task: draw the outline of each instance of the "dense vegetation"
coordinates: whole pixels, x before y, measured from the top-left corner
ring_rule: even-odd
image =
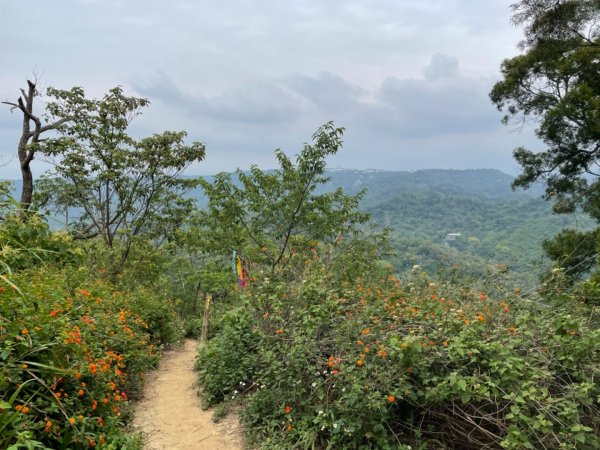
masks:
[[[468,274],[480,276],[502,264],[509,268],[516,284],[531,287],[537,283],[539,275],[550,267],[551,259],[543,259],[542,243],[558,234],[560,230],[568,228],[585,232],[593,228],[593,221],[582,213],[556,216],[542,199],[540,190],[531,192],[513,191],[509,188],[513,178],[499,171],[481,169],[477,170],[424,170],[413,172],[397,172],[346,170],[326,171],[330,181],[317,187],[319,193],[333,192],[340,187],[346,193],[355,195],[366,189],[358,204],[359,210],[370,214],[372,222],[382,227],[389,227],[390,243],[395,250],[395,256],[391,259],[396,271],[403,272],[418,264],[432,273],[443,267],[458,265]],[[55,213],[49,220],[53,228],[61,228],[65,222],[75,222],[81,214],[81,209],[72,207],[60,214]],[[209,205],[205,191],[199,187],[190,191],[187,196],[194,199],[202,209]],[[242,189],[242,182],[234,175],[229,175],[235,188]],[[449,233],[461,233],[453,242],[445,240]],[[203,177],[206,183],[215,183],[215,177]],[[16,182],[16,191],[20,191],[20,183]],[[43,184],[50,184],[51,180],[43,180]]]
[[[326,159],[341,149],[344,130],[326,122],[294,158],[277,151],[278,170],[264,171],[259,168],[202,179],[180,177],[186,167],[204,157],[203,143],[185,144],[185,132],[165,132],[137,140],[127,134],[129,124],[149,102],[115,88],[99,99],[88,99],[81,88],[48,91],[46,126],[33,111],[35,83],[12,105],[23,113],[23,135],[17,149],[24,179],[19,203],[4,182],[0,186],[0,447],[11,449],[140,449],[141,438],[126,429],[132,404],[164,346],[200,332],[200,301],[206,292],[214,295],[209,341],[199,351],[197,366],[205,406],[219,405],[218,414],[237,404],[251,444],[262,448],[361,449],[600,449],[600,316],[600,275],[596,266],[598,233],[589,219],[577,223],[581,229],[557,231],[571,222],[551,217],[546,207],[530,195],[509,193],[507,176],[495,171],[388,173],[326,172]],[[523,170],[513,185],[527,188],[541,178],[558,212],[583,211],[597,219],[598,183],[590,167],[597,163],[598,141],[597,87],[598,3],[584,0],[525,0],[515,5],[515,22],[526,26],[525,54],[507,61],[491,99],[510,116],[532,114],[542,120],[538,133],[549,148],[538,155],[521,148],[514,153]],[[540,246],[552,262],[535,287],[525,290],[521,285]],[[53,159],[55,172],[33,184],[30,165],[39,153]],[[50,228],[45,211],[70,217],[63,229]],[[201,187],[205,200],[199,208],[192,189]],[[543,90],[554,82],[560,93]]]
[[[232,296],[214,320],[213,337],[201,351],[198,363],[205,405],[240,403],[251,442],[266,448],[593,448],[599,447],[598,386],[595,381],[600,363],[596,342],[599,333],[597,312],[584,303],[596,298],[594,285],[576,295],[560,295],[563,272],[555,272],[544,297],[525,294],[500,273],[471,279],[455,267],[433,278],[416,265],[399,277],[386,259],[386,235],[354,226],[332,239],[318,240],[305,231],[301,217],[293,228],[303,235],[291,240],[297,243],[271,271],[269,264],[252,266],[252,282]],[[262,252],[280,240],[281,235],[266,229],[259,240],[246,239],[243,254],[250,255]],[[224,198],[209,190],[213,214],[236,214],[239,210],[231,197]],[[270,176],[285,180],[287,171],[301,171],[306,153],[299,154],[297,166],[284,165]],[[284,228],[291,221],[285,209],[273,208],[269,216]],[[253,201],[265,205],[272,197],[271,191],[252,189]],[[318,198],[328,191],[314,188],[309,204],[323,204]],[[264,176],[256,167],[251,175],[259,181]],[[232,240],[236,237],[223,231],[220,238]],[[234,196],[242,199],[247,193],[241,188]]]
[[[5,195],[2,235],[3,288],[0,298],[2,325],[2,445],[13,448],[139,448],[140,438],[126,433],[130,399],[139,394],[141,376],[155,364],[160,346],[178,340],[186,330],[193,335],[199,332],[199,300],[206,291],[215,294],[210,341],[200,352],[198,364],[205,406],[242,404],[241,415],[253,444],[273,448],[598,448],[598,419],[598,315],[592,305],[600,296],[594,282],[576,284],[565,294],[565,271],[553,271],[543,293],[519,291],[509,272],[472,277],[455,266],[433,277],[417,265],[399,274],[390,260],[389,232],[368,226],[366,215],[357,211],[363,192],[353,196],[326,188],[325,158],[339,150],[343,130],[326,123],[294,160],[279,153],[280,170],[239,173],[241,184],[235,184],[227,174],[215,176],[213,184],[200,180],[209,198],[206,208],[164,228],[141,227],[138,235],[109,242],[101,236],[81,241],[79,221],[66,230],[52,231],[42,218],[31,211],[24,213]],[[245,270],[246,288],[238,287],[231,272],[230,250],[237,250]],[[434,198],[433,192],[421,191],[413,195]],[[486,204],[481,196],[467,205]],[[453,194],[438,194],[442,200]]]
[[[390,227],[390,240],[397,253],[392,260],[397,271],[404,272],[417,263],[432,273],[440,268],[458,265],[467,273],[480,276],[500,265],[509,268],[516,283],[531,286],[537,282],[539,274],[548,268],[550,260],[543,260],[542,242],[551,238],[564,228],[586,231],[592,227],[592,221],[582,213],[565,216],[553,215],[548,205],[544,203],[539,190],[530,192],[513,191],[509,188],[513,178],[497,170],[424,170],[412,172],[352,171],[331,171],[332,179],[325,188],[342,187],[346,192],[354,193],[363,188],[368,189],[359,207],[371,215],[372,221],[383,227]],[[454,240],[446,240],[449,233],[460,233]]]

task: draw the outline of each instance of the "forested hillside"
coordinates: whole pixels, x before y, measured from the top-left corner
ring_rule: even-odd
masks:
[[[593,223],[585,214],[554,215],[550,207],[541,197],[541,188],[513,191],[510,186],[514,178],[497,170],[481,169],[477,170],[425,170],[409,172],[339,170],[330,172],[332,178],[327,188],[341,187],[347,192],[355,194],[362,189],[367,189],[360,207],[370,214],[375,223],[391,229],[390,238],[397,253],[393,260],[398,271],[405,271],[417,264],[432,272],[441,266],[459,265],[467,274],[480,275],[499,264],[506,265],[518,281],[530,284],[535,282],[538,274],[549,262],[543,260],[541,245],[544,240],[552,238],[563,228],[590,229]],[[461,234],[449,238],[448,234]]]
[[[584,214],[556,215],[542,198],[542,188],[512,191],[510,185],[514,178],[497,170],[489,169],[467,170],[423,170],[412,172],[403,172],[364,170],[338,170],[327,171],[330,181],[319,187],[319,192],[331,192],[339,188],[354,195],[365,189],[365,194],[360,203],[360,210],[369,213],[373,222],[390,230],[390,241],[397,254],[391,257],[397,271],[404,272],[416,264],[431,272],[441,267],[460,266],[465,273],[478,276],[500,264],[507,266],[517,282],[533,285],[544,268],[548,267],[550,261],[544,260],[541,245],[544,240],[551,238],[564,228],[587,230],[592,228],[592,221]],[[200,207],[206,207],[208,199],[201,188],[195,188],[185,196],[195,199]],[[66,217],[55,213],[50,216],[50,226],[60,228]],[[70,210],[70,220],[75,220],[79,214],[77,210]],[[15,191],[20,191],[20,181],[14,180]],[[446,238],[450,233],[461,234],[450,240]],[[205,180],[212,182],[215,177],[207,176]]]

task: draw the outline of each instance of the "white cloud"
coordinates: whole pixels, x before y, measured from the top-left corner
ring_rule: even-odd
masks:
[[[176,0],[168,2],[160,0],[57,0],[50,2],[34,0],[26,15],[22,3],[0,0],[0,40],[5,43],[0,49],[0,99],[13,98],[35,66],[43,75],[43,84],[66,88],[81,84],[91,96],[99,96],[113,85],[123,85],[131,93],[148,96],[153,105],[135,124],[132,132],[141,135],[168,129],[187,129],[193,138],[207,141],[208,156],[202,172],[246,166],[253,162],[272,164],[272,150],[280,146],[295,151],[322,122],[332,119],[347,128],[346,147],[334,163],[354,167],[362,165],[391,169],[414,168],[462,163],[471,167],[496,164],[506,168],[512,165],[510,152],[516,137],[499,126],[500,117],[486,97],[503,58],[513,55],[520,31],[509,26],[509,0],[371,0],[290,0],[285,2],[273,0]],[[0,107],[0,153],[12,150],[18,138],[19,120]],[[469,149],[494,146],[497,157],[493,159]],[[16,171],[14,162],[0,169],[0,177]]]

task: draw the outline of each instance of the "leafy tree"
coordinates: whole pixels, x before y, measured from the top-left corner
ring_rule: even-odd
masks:
[[[280,168],[274,171],[264,172],[254,165],[248,174],[238,169],[236,173],[239,183],[233,180],[230,174],[224,173],[217,174],[213,184],[203,180],[202,185],[209,199],[208,209],[198,219],[198,225],[206,230],[205,238],[213,251],[228,252],[236,250],[249,257],[255,262],[268,265],[272,273],[278,268],[284,268],[297,251],[306,249],[320,240],[333,240],[354,229],[356,225],[367,221],[368,215],[356,211],[362,192],[355,196],[348,196],[340,189],[329,193],[315,194],[317,187],[327,182],[330,178],[324,175],[327,157],[336,153],[342,145],[343,128],[336,128],[330,121],[318,129],[313,136],[313,144],[306,144],[294,162],[280,149],[275,152]]]
[[[499,109],[505,111],[504,123],[515,117],[535,119],[539,124],[536,133],[546,146],[545,150],[537,153],[522,147],[516,148],[513,155],[523,170],[513,183],[513,188],[528,188],[538,181],[546,182],[545,199],[554,201],[554,211],[558,213],[572,213],[579,207],[596,219],[600,219],[600,113],[600,3],[596,0],[522,0],[512,5],[514,23],[524,27],[525,39],[521,42],[522,54],[504,61],[502,65],[503,79],[495,85],[489,96]],[[548,256],[557,261],[571,263],[590,256],[580,247],[570,248],[564,247],[580,240],[575,232],[565,232],[553,242],[546,242],[544,248]],[[575,276],[582,274],[579,270],[573,270]],[[571,256],[564,258],[565,252]]]
[[[597,243],[600,230],[598,229],[592,231],[582,232],[570,229],[565,229],[558,234],[554,239],[543,241],[543,248],[546,255],[556,262],[561,268],[565,269],[566,281],[572,285],[572,282],[591,270],[594,266],[597,255]]]
[[[516,149],[513,154],[523,170],[512,186],[528,188],[538,180],[546,181],[546,199],[554,199],[556,212],[571,212],[580,204],[590,211],[597,210],[600,205],[590,193],[600,190],[597,178],[600,154],[600,38],[600,3],[596,0],[523,0],[512,5],[514,24],[524,26],[525,38],[520,45],[524,53],[504,61],[501,68],[503,79],[495,85],[490,95],[499,110],[505,110],[504,123],[515,117],[532,118],[538,121],[537,135],[547,147],[543,152],[535,153],[522,147]]]
[[[55,100],[46,106],[50,115],[56,121],[73,118],[58,127],[59,137],[45,143],[44,152],[54,160],[53,181],[42,184],[48,188],[39,196],[61,211],[72,207],[81,214],[74,226],[76,239],[87,239],[99,236],[108,248],[117,248],[119,255],[115,264],[116,271],[124,264],[130,254],[135,239],[141,236],[148,239],[166,238],[192,210],[193,202],[183,198],[181,193],[197,184],[197,180],[180,177],[181,173],[193,162],[203,160],[205,153],[204,144],[196,142],[189,145],[184,144],[185,132],[167,132],[136,140],[126,133],[131,120],[150,102],[146,99],[126,96],[120,87],[112,88],[102,99],[87,99],[82,88],[64,91],[49,88],[49,93]]]
[[[65,115],[53,121],[44,124],[39,116],[35,114],[33,108],[34,102],[34,98],[40,94],[37,90],[35,81],[27,80],[28,90],[21,89],[21,94],[16,102],[5,101],[1,103],[11,106],[11,110],[19,110],[23,114],[22,131],[17,150],[22,178],[23,183],[20,201],[21,207],[25,210],[29,209],[32,202],[33,192],[33,177],[31,169],[31,163],[35,156],[36,152],[40,149],[41,135],[47,131],[54,130],[71,119],[69,116]]]

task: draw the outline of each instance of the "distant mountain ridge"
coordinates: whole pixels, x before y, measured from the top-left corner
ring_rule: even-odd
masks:
[[[507,174],[496,169],[425,169],[413,171],[390,171],[374,169],[330,169],[325,173],[331,177],[331,181],[321,188],[320,191],[334,190],[341,186],[348,194],[354,194],[364,188],[368,189],[367,196],[379,198],[404,192],[427,191],[442,191],[450,193],[471,193],[479,196],[498,197],[514,194],[510,186],[514,178]],[[542,192],[541,188],[537,187],[532,190],[516,191],[530,196],[539,196]],[[13,183],[15,192],[20,192],[22,184],[20,179],[4,179]],[[185,175],[185,178],[192,178],[201,177],[209,181],[213,180],[215,175]],[[196,197],[202,196],[199,192],[192,195]]]
[[[341,187],[349,193],[354,193],[363,188],[368,188],[367,196],[380,199],[408,192],[425,191],[437,191],[458,194],[472,194],[485,197],[494,198],[515,195],[511,188],[513,177],[495,169],[467,169],[463,170],[429,169],[414,171],[368,171],[347,169],[329,171],[328,175],[332,178],[327,187],[335,188]],[[537,189],[532,192],[517,191],[521,194],[539,196],[541,190]]]
[[[439,265],[458,264],[474,275],[498,264],[507,264],[525,279],[532,281],[540,270],[538,263],[542,258],[541,244],[564,228],[588,229],[596,225],[588,218],[552,214],[551,206],[541,198],[543,190],[540,186],[526,191],[510,189],[514,177],[494,169],[479,169],[457,170],[429,169],[414,171],[392,171],[336,169],[327,171],[330,181],[319,188],[319,192],[331,191],[341,187],[348,194],[355,194],[366,188],[366,193],[360,204],[360,209],[369,213],[376,224],[392,228],[391,241],[399,253],[393,262],[398,270],[405,270],[416,263],[432,271]],[[207,198],[199,187],[185,195],[197,199],[200,208],[206,207]],[[451,232],[461,234],[450,242],[445,239]],[[51,224],[60,224],[60,217],[51,217]],[[21,183],[17,181],[14,188],[19,192]],[[215,176],[203,176],[208,181],[212,181]]]

